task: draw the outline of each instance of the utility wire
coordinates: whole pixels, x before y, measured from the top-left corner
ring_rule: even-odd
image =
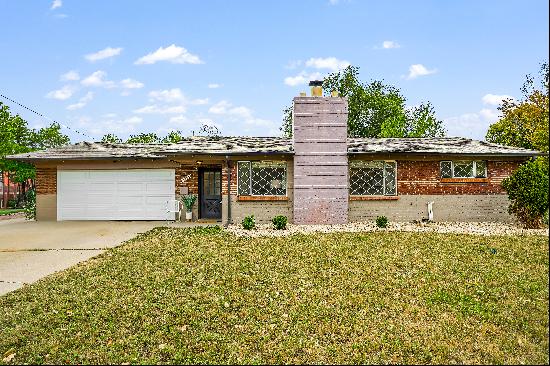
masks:
[[[94,138],[82,132],[72,128],[66,125],[46,116],[38,112],[33,109],[26,106],[0,93],[0,97],[1,97],[37,115],[43,118],[51,121],[71,131],[90,139],[90,141],[94,141]]]

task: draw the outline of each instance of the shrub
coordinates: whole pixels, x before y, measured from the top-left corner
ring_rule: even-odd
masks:
[[[192,212],[192,209],[195,202],[196,202],[197,196],[193,194],[189,194],[187,195],[181,196],[181,200],[183,203],[185,207],[187,212]]]
[[[254,215],[249,215],[251,216],[246,216],[242,221],[242,227],[247,230],[251,230],[255,228],[255,222]]]
[[[24,214],[26,219],[29,220],[34,220],[36,217],[36,195],[34,190],[31,190],[26,193],[26,202],[24,206]]]
[[[287,225],[287,222],[288,220],[286,216],[278,215],[279,216],[275,216],[272,220],[273,225],[276,230],[285,230]]]
[[[17,200],[15,199],[9,199],[7,202],[7,207],[13,209],[15,209],[17,206]]]
[[[388,223],[388,220],[386,216],[378,216],[376,219],[376,223],[377,227],[382,228],[386,228]]]
[[[540,228],[544,222],[545,215],[549,207],[548,196],[549,184],[548,167],[542,159],[533,161],[529,161],[522,165],[507,178],[503,180],[502,185],[507,192],[511,202],[508,210],[510,214],[514,214],[525,228]]]

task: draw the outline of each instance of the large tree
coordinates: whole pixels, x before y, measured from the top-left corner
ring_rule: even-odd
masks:
[[[349,66],[345,69],[331,74],[323,80],[324,95],[329,96],[332,91],[337,91],[339,95],[348,98],[348,133],[350,137],[438,137],[446,135],[442,122],[436,118],[434,108],[429,102],[423,103],[418,106],[407,108],[406,99],[397,87],[386,84],[382,81],[373,81],[369,83],[365,83],[359,80],[359,67]],[[281,129],[286,136],[292,136],[292,107],[286,107],[284,111],[283,124]]]
[[[21,183],[23,194],[26,188],[26,182],[35,178],[35,167],[28,163],[4,159],[8,155],[22,153],[48,148],[60,146],[68,144],[70,140],[67,136],[61,133],[59,124],[55,123],[43,128],[37,129],[32,129],[28,127],[28,123],[20,116],[11,114],[8,106],[0,102],[0,171],[8,172],[10,181]]]
[[[541,65],[540,74],[540,79],[538,83],[532,75],[526,75],[526,81],[521,89],[523,97],[519,100],[505,99],[499,109],[502,114],[500,120],[490,126],[486,136],[486,141],[507,145],[539,150],[545,152],[549,152],[549,66],[546,61]]]

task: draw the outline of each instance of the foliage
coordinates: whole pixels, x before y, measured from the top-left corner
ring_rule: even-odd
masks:
[[[549,152],[549,64],[546,62],[541,65],[540,74],[540,84],[538,87],[533,76],[527,75],[526,80],[521,90],[523,95],[521,100],[517,101],[509,99],[503,101],[502,105],[498,107],[502,115],[500,120],[490,126],[486,136],[487,141],[506,145],[538,150],[544,152]]]
[[[28,220],[34,220],[36,217],[36,196],[35,191],[34,189],[27,191],[25,201],[24,210],[25,218]]]
[[[197,196],[193,194],[187,194],[189,195],[185,195],[181,196],[181,200],[186,208],[187,213],[188,212],[192,212],[193,205],[194,205],[197,199]]]
[[[14,161],[5,159],[6,155],[25,153],[36,150],[55,147],[67,144],[70,142],[69,138],[60,132],[60,125],[55,123],[40,129],[30,129],[27,122],[18,115],[12,115],[9,110],[8,106],[0,102],[0,171],[6,171],[10,173],[10,180],[14,182],[24,182],[29,179],[34,179],[35,175],[35,170],[32,165],[24,162]]]
[[[278,237],[240,238],[216,229],[157,228],[92,259],[0,297],[0,355],[15,350],[14,364],[293,364],[548,364],[548,238],[544,236],[491,236],[390,232],[321,234]]]
[[[183,138],[180,131],[171,131],[168,135],[161,139],[161,142],[164,143],[176,143],[180,142]]]
[[[132,135],[127,139],[126,143],[160,143],[161,139],[154,133],[141,133],[137,135]]]
[[[183,138],[181,131],[171,131],[169,134],[161,138],[157,134],[153,133],[142,133],[135,135],[131,135],[124,143],[176,143],[180,142]],[[102,137],[101,142],[106,143],[122,143],[123,140],[117,136],[113,134],[107,134]]]
[[[349,66],[345,69],[331,74],[324,79],[323,86],[325,95],[329,96],[332,91],[338,91],[339,95],[348,98],[348,133],[350,137],[440,137],[446,135],[442,122],[436,118],[434,108],[429,101],[418,106],[409,108],[406,107],[406,99],[397,87],[386,84],[382,81],[372,81],[368,83],[364,83],[359,80],[359,67]],[[288,107],[283,110],[283,124],[281,129],[286,136],[292,136],[292,107]]]
[[[9,199],[7,202],[7,207],[13,209],[15,209],[17,206],[17,200],[15,199]]]
[[[246,216],[242,221],[242,227],[247,230],[251,230],[255,228],[255,220],[254,215],[249,215],[251,216]]]
[[[109,133],[109,134],[104,135],[101,140],[102,143],[122,143],[122,141],[120,138],[113,134]]]
[[[549,207],[548,197],[549,184],[548,165],[541,160],[529,161],[522,165],[509,177],[502,181],[502,185],[507,192],[510,200],[509,212],[516,215],[522,224],[528,228],[537,228],[541,227],[544,221],[544,217],[547,212]]]
[[[388,220],[386,216],[378,216],[375,221],[377,226],[377,227],[382,228],[386,228],[388,224]]]
[[[273,217],[272,222],[273,225],[276,230],[285,230],[287,226],[287,221],[288,221],[287,217],[282,215],[278,215],[278,216]]]

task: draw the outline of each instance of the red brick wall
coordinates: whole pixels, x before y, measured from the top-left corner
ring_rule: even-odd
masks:
[[[57,184],[57,168],[36,168],[36,177],[35,181],[36,187],[36,194],[56,194]]]
[[[176,189],[176,194],[179,194],[179,187],[187,187],[189,191],[189,194],[198,194],[198,168],[222,168],[222,195],[227,195],[228,190],[227,179],[227,171],[225,162],[221,162],[220,164],[205,164],[199,165],[190,163],[181,165],[180,167],[175,169]],[[231,165],[232,169],[231,186],[231,194],[237,195],[237,180],[236,163],[232,161]]]
[[[398,161],[397,173],[398,175],[398,195],[431,194],[504,194],[505,192],[501,185],[502,180],[510,175],[521,163],[520,161],[487,161],[487,174],[488,182],[480,183],[442,183],[440,175],[440,161]]]

